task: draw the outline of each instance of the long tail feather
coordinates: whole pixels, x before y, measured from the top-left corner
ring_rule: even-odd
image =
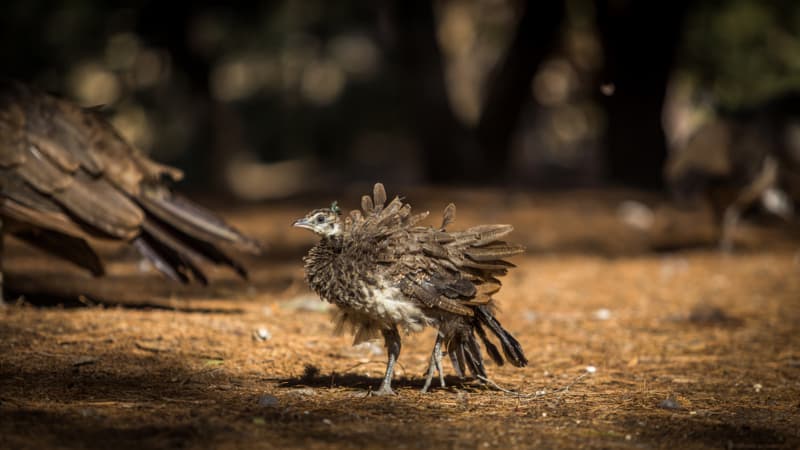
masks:
[[[232,246],[240,250],[256,254],[262,251],[261,245],[253,239],[245,236],[212,213],[196,204],[163,188],[148,190],[138,199],[140,203],[148,212],[186,235],[198,240],[217,245],[222,244]]]
[[[170,278],[185,282],[189,281],[189,275],[204,284],[208,281],[202,267],[210,263],[227,265],[243,278],[247,278],[247,273],[243,266],[227,255],[220,247],[231,247],[253,253],[260,253],[262,249],[260,244],[251,238],[245,236],[209,211],[163,188],[152,188],[146,191],[137,199],[146,212],[146,217],[142,226],[143,232],[136,247],[144,256],[153,261],[157,268]]]
[[[190,246],[182,242],[179,237],[172,233],[152,219],[148,218],[143,224],[143,229],[146,239],[155,241],[157,249],[161,247],[162,253],[166,252],[172,257],[168,258],[175,263],[173,267],[176,271],[183,272],[188,271],[198,280],[203,284],[207,284],[207,277],[201,268],[203,264],[207,264],[213,261],[204,255]]]
[[[476,318],[481,324],[486,326],[500,341],[502,349],[506,359],[514,366],[521,367],[527,365],[528,361],[519,342],[506,330],[501,325],[486,306],[479,306],[475,308],[476,314]]]
[[[472,374],[475,378],[486,377],[486,373],[480,346],[474,335],[470,332],[462,341],[463,348],[466,360]]]
[[[175,268],[175,264],[168,255],[163,254],[163,251],[157,250],[145,236],[139,236],[132,241],[133,246],[154,265],[156,269],[168,278],[174,281],[185,283],[189,281],[188,277],[184,274],[180,272]]]
[[[479,321],[475,321],[475,331],[481,339],[484,344],[488,353],[492,359],[498,366],[502,366],[504,362],[503,358],[498,349],[489,339]]]

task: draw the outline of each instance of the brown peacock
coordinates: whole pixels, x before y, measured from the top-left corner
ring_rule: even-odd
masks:
[[[423,390],[428,391],[435,371],[439,372],[440,386],[445,386],[441,361],[443,345],[458,376],[463,377],[468,371],[476,378],[486,381],[481,342],[494,362],[501,366],[505,360],[518,367],[526,366],[527,360],[519,343],[495,318],[493,296],[502,287],[498,278],[514,265],[503,259],[524,252],[523,247],[501,241],[514,229],[511,225],[481,225],[462,231],[447,231],[447,226],[455,219],[455,205],[446,206],[441,226],[437,228],[417,226],[429,213],[412,214],[410,206],[396,197],[386,205],[387,198],[383,185],[379,183],[374,186],[373,196],[362,197],[362,211],[354,210],[344,219],[335,203],[330,208],[314,210],[295,222],[294,226],[308,229],[322,237],[304,259],[307,283],[322,299],[338,306],[338,328],[349,326],[355,334],[354,344],[382,335],[388,352],[387,369],[377,394],[390,394],[393,370],[401,349],[400,331],[417,332],[430,325],[438,330]],[[488,336],[487,330],[499,341],[502,353]]]
[[[172,192],[168,182],[180,180],[182,173],[177,169],[156,163],[125,141],[95,109],[86,109],[14,81],[0,81],[0,214],[2,230],[99,275],[104,273],[103,263],[87,241],[94,238],[129,242],[161,272],[173,280],[208,282],[202,267],[208,263],[227,265],[246,278],[246,270],[224,251],[228,248],[253,253],[261,252],[261,244],[241,233],[207,210]]]

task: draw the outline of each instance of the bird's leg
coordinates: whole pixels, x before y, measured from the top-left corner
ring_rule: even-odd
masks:
[[[442,352],[441,350],[443,339],[441,332],[437,332],[437,336],[431,356],[425,383],[422,389],[423,393],[427,391],[432,381],[434,371],[438,371],[440,384],[442,388],[446,387],[442,367]]]
[[[726,209],[723,217],[720,244],[720,250],[724,253],[731,253],[733,246],[733,236],[738,224],[741,214],[739,208],[735,205],[731,205]]]
[[[386,371],[384,378],[378,391],[373,392],[377,395],[388,395],[395,394],[391,388],[391,383],[395,364],[400,353],[401,347],[401,341],[400,336],[396,328],[392,328],[388,330],[383,330],[383,335],[388,355],[388,359]]]
[[[756,177],[746,186],[739,192],[735,200],[726,208],[723,219],[722,238],[720,244],[721,250],[727,253],[731,251],[733,246],[733,235],[741,217],[742,212],[751,205],[760,199],[765,192],[775,187],[778,177],[779,166],[774,157],[768,155],[765,158],[762,166]]]
[[[434,348],[434,353],[436,365],[436,368],[439,374],[440,387],[445,388],[446,386],[443,369],[442,362],[442,355],[443,357],[441,346],[442,348],[442,340],[440,340],[438,344]]]

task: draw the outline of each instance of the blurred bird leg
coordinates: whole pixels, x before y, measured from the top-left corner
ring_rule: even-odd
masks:
[[[728,253],[732,251],[733,243],[733,236],[735,229],[738,224],[741,213],[739,209],[736,205],[730,205],[725,211],[722,226],[722,231],[719,245],[720,249],[723,253]]]
[[[387,350],[388,358],[386,373],[378,391],[372,392],[376,395],[393,395],[394,393],[391,387],[391,383],[395,364],[400,353],[401,347],[401,341],[400,336],[396,328],[391,328],[382,332]]]
[[[421,391],[424,393],[428,391],[433,377],[434,371],[438,371],[440,384],[442,388],[446,387],[442,366],[442,353],[441,349],[443,338],[442,332],[437,332],[437,335],[430,361],[425,382]]]
[[[761,169],[759,173],[753,181],[740,192],[735,200],[725,209],[722,226],[723,227],[720,242],[720,249],[724,252],[731,252],[733,244],[733,235],[743,210],[757,201],[767,192],[774,187],[777,181],[778,169],[778,164],[774,157],[768,155],[765,159]]]

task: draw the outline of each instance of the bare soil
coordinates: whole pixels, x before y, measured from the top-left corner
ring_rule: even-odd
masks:
[[[351,337],[334,335],[330,309],[304,287],[301,258],[315,238],[288,225],[311,207],[330,203],[328,196],[224,211],[229,219],[271,245],[267,255],[247,260],[252,281],[238,281],[227,270],[215,270],[211,287],[181,287],[164,281],[125,249],[102,247],[111,274],[99,280],[12,241],[7,244],[4,264],[10,289],[26,293],[0,307],[0,448],[313,448],[367,447],[374,448],[800,448],[800,237],[795,227],[749,222],[738,231],[736,252],[724,256],[713,247],[709,213],[658,206],[662,200],[641,193],[613,191],[534,194],[460,190],[416,190],[403,193],[416,208],[431,209],[435,217],[451,199],[459,206],[458,228],[482,222],[515,223],[514,239],[528,246],[498,295],[501,322],[519,338],[531,362],[527,368],[489,366],[490,376],[504,391],[455,377],[446,361],[448,388],[419,393],[433,341],[432,331],[405,337],[395,381],[397,396],[367,396],[378,384],[387,357],[379,344],[351,347]],[[637,209],[619,207],[627,199],[652,206],[655,222],[636,222]],[[358,189],[340,195],[344,208],[358,205]]]

